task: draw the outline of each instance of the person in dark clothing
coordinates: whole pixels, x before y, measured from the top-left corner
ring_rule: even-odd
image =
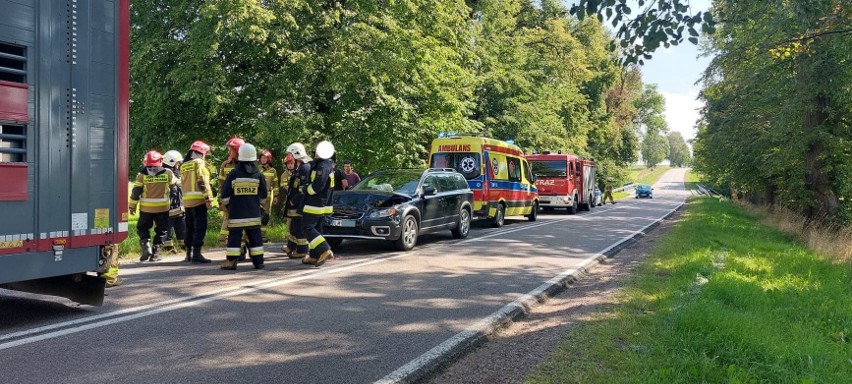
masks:
[[[333,191],[341,191],[349,189],[349,187],[346,176],[343,170],[339,169],[336,162],[335,156],[333,156],[331,160],[332,160],[332,164],[334,171],[334,178],[335,182]]]
[[[302,191],[305,197],[302,209],[302,231],[309,243],[309,255],[303,259],[303,263],[320,266],[333,256],[330,246],[318,229],[318,224],[328,215],[332,213],[332,207],[329,203],[331,195],[335,182],[334,173],[331,158],[334,154],[334,146],[329,141],[322,141],[317,145],[315,158],[310,163],[310,173],[309,184],[302,186]]]
[[[170,251],[178,254],[182,252],[179,248],[183,244],[186,232],[185,215],[185,210],[182,200],[182,192],[180,188],[180,166],[183,161],[182,155],[177,150],[170,150],[163,155],[163,167],[171,171],[177,177],[178,181],[170,196],[169,225],[168,233],[163,248]],[[191,261],[191,257],[187,257],[184,261],[187,262]],[[173,242],[173,236],[177,240]]]
[[[288,181],[285,205],[286,216],[290,219],[288,226],[288,239],[287,244],[282,247],[282,252],[292,259],[302,259],[308,255],[308,241],[305,237],[302,231],[302,220],[301,207],[304,203],[304,196],[300,187],[308,184],[310,173],[310,166],[308,163],[310,160],[304,147],[301,143],[294,143],[287,147],[287,153],[294,158],[294,167]]]
[[[244,232],[248,240],[248,252],[255,269],[264,269],[264,253],[261,229],[264,205],[268,197],[268,190],[265,176],[257,164],[257,150],[252,144],[246,143],[240,146],[236,165],[226,178],[222,186],[220,197],[228,212],[228,234],[226,250],[226,260],[220,267],[226,270],[236,270],[238,262],[241,256],[241,242]]]

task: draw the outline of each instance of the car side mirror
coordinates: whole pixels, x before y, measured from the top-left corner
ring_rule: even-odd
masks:
[[[424,186],[423,187],[423,193],[425,196],[434,195],[437,193],[437,189],[434,186],[426,185]]]

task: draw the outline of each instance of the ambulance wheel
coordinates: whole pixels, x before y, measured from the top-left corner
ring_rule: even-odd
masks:
[[[539,209],[538,202],[534,202],[533,208],[531,212],[527,217],[530,222],[533,222],[537,220],[537,213]]]
[[[326,240],[328,243],[332,248],[336,248],[340,246],[342,243],[344,239],[340,238],[326,238]]]
[[[456,228],[452,229],[452,234],[454,238],[459,239],[467,238],[470,230],[471,218],[470,213],[467,208],[463,208],[459,213],[459,217]]]
[[[418,233],[418,226],[416,218],[414,216],[408,215],[403,218],[400,236],[394,243],[395,248],[400,251],[409,251],[414,247],[417,241]]]
[[[499,228],[503,226],[505,222],[505,208],[503,204],[502,203],[498,205],[496,214],[493,220],[492,221],[491,226],[495,228]]]

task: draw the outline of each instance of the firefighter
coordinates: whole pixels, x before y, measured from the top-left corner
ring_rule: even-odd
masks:
[[[212,262],[201,254],[208,225],[207,212],[212,206],[213,198],[210,182],[210,174],[205,161],[206,154],[210,151],[210,146],[202,141],[194,141],[185,157],[186,161],[181,166],[181,187],[185,212],[186,231],[184,241],[186,252],[186,257],[193,263],[209,263]]]
[[[124,281],[118,277],[119,271],[119,253],[117,244],[112,244],[109,248],[105,248],[104,251],[109,253],[107,260],[107,270],[99,275],[105,278],[105,287],[107,288],[116,287],[122,285]]]
[[[335,154],[334,146],[329,141],[322,141],[317,146],[314,160],[310,162],[310,174],[307,185],[300,185],[301,190],[305,197],[301,212],[302,216],[302,231],[309,242],[309,255],[302,260],[303,264],[312,264],[319,267],[334,255],[329,245],[318,229],[321,222],[325,216],[332,213],[332,206],[329,204],[335,181],[331,158]]]
[[[169,225],[168,234],[163,248],[171,251],[175,253],[181,253],[180,246],[184,241],[186,229],[185,218],[185,210],[182,200],[182,194],[180,180],[180,166],[183,161],[183,156],[177,150],[170,150],[163,155],[163,167],[173,172],[178,179],[177,187],[170,196]],[[185,258],[185,262],[191,261],[191,258]],[[173,237],[176,238],[177,242],[173,241]]]
[[[605,181],[604,191],[604,195],[602,200],[602,204],[606,204],[607,199],[608,197],[611,203],[612,204],[616,204],[615,203],[612,192],[612,185],[613,179],[608,177],[606,183]]]
[[[177,186],[178,180],[171,171],[163,167],[163,156],[158,152],[154,150],[147,152],[143,161],[143,166],[137,175],[129,200],[130,214],[135,214],[138,206],[139,216],[137,227],[137,233],[140,239],[140,246],[142,250],[140,261],[150,261],[154,262],[160,260],[160,250],[168,234],[168,227],[170,195]],[[150,240],[150,230],[153,225],[155,234],[152,248]]]
[[[272,165],[273,158],[272,154],[269,150],[263,149],[260,152],[260,169],[264,176],[268,190],[268,197],[263,207],[263,214],[261,230],[263,241],[264,243],[268,242],[267,231],[271,215],[271,210],[273,205],[277,205],[277,195],[275,192],[275,187],[279,184],[277,171]]]
[[[245,143],[243,139],[238,137],[233,137],[226,142],[226,145],[228,153],[228,158],[221,164],[218,176],[218,184],[220,192],[218,201],[219,203],[219,208],[222,214],[222,225],[219,234],[219,243],[226,242],[229,235],[229,232],[227,227],[228,219],[228,212],[222,203],[221,196],[221,189],[225,180],[236,165],[238,156],[238,151],[240,146]]]
[[[290,241],[290,234],[291,218],[287,216],[286,202],[289,183],[290,178],[293,174],[295,166],[295,159],[291,153],[286,153],[284,160],[284,169],[279,178],[279,187],[278,196],[283,196],[283,202],[278,209],[280,209],[281,216],[285,217],[285,223],[287,230],[286,240],[282,250],[289,256],[293,252],[288,252],[286,243]]]
[[[309,244],[302,231],[302,222],[301,207],[304,202],[304,196],[300,190],[300,186],[307,184],[310,171],[309,158],[305,149],[301,143],[294,143],[287,147],[288,156],[292,156],[293,160],[293,169],[291,174],[288,179],[287,191],[285,204],[285,213],[289,221],[288,226],[288,239],[287,244],[283,246],[282,251],[288,258],[295,259],[302,259],[308,256]]]
[[[226,270],[236,270],[241,254],[242,239],[244,231],[248,239],[248,249],[250,257],[255,269],[264,269],[264,253],[261,230],[263,212],[261,207],[266,204],[268,199],[268,189],[264,175],[257,164],[257,150],[252,144],[244,143],[240,147],[236,164],[234,169],[221,185],[220,199],[228,212],[228,224],[229,234],[226,249],[226,260],[220,267]]]

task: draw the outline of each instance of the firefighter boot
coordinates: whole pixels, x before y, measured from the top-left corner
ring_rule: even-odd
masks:
[[[260,256],[251,256],[252,263],[254,267],[254,269],[263,269],[264,267],[264,258],[261,254]]]
[[[152,252],[151,256],[149,260],[150,262],[154,262],[161,261],[161,251],[162,247],[157,245],[155,245]]]
[[[191,262],[195,264],[209,263],[213,262],[211,260],[204,257],[201,252],[201,247],[194,247],[193,246]]]
[[[192,260],[192,248],[191,246],[187,246],[186,248],[186,252],[185,259],[182,261],[187,262],[191,262]]]
[[[140,240],[140,245],[141,251],[140,260],[138,261],[142,262],[146,261],[150,258],[152,253],[150,241],[147,239],[142,239],[144,240]]]
[[[220,268],[224,270],[236,270],[237,268],[238,257],[232,256],[227,256],[226,260],[221,264]]]

